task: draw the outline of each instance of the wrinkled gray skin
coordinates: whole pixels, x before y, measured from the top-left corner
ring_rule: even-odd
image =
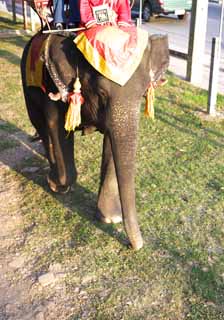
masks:
[[[97,217],[102,221],[108,223],[117,223],[123,219],[125,229],[133,249],[141,249],[143,242],[137,219],[135,200],[135,166],[139,112],[141,100],[151,80],[158,80],[167,68],[169,60],[167,36],[151,36],[141,62],[131,79],[122,87],[99,74],[85,59],[75,46],[72,37],[60,35],[49,35],[43,59],[46,93],[35,87],[28,87],[26,83],[25,67],[28,49],[33,39],[25,46],[21,64],[22,79],[25,99],[28,113],[31,121],[42,139],[50,166],[50,172],[48,176],[48,182],[51,189],[56,192],[66,192],[75,180],[77,176],[74,160],[74,136],[73,132],[68,135],[64,128],[65,114],[67,110],[66,93],[71,91],[78,70],[85,102],[81,109],[82,123],[79,128],[85,132],[94,128],[104,134],[104,138],[100,182],[97,207]],[[65,102],[59,101],[52,101],[48,96],[49,92],[57,93],[59,91]],[[33,37],[42,37],[41,33]]]

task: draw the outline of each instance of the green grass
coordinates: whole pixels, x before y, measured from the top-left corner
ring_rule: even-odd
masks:
[[[46,161],[33,157],[25,161],[16,171],[11,170],[6,178],[19,181],[22,194],[20,209],[24,216],[27,238],[23,250],[28,253],[31,261],[35,261],[32,273],[37,274],[47,270],[52,262],[61,262],[67,269],[66,285],[68,294],[72,295],[77,286],[84,290],[88,299],[73,300],[77,308],[72,319],[84,319],[84,310],[88,319],[169,320],[215,320],[224,319],[224,152],[224,121],[207,122],[197,116],[197,111],[206,111],[207,99],[207,92],[196,88],[169,73],[167,85],[156,90],[155,113],[156,121],[150,121],[141,114],[137,163],[136,187],[138,216],[145,243],[144,248],[137,252],[128,249],[125,244],[126,238],[121,225],[104,225],[95,221],[94,216],[98,189],[102,143],[102,137],[99,133],[83,137],[78,133],[76,138],[75,155],[79,175],[77,184],[72,192],[66,196],[55,195],[49,192],[46,181]],[[33,130],[27,116],[23,99],[19,69],[20,57],[27,38],[16,38],[2,39],[1,54],[0,111],[4,132],[21,131],[30,134]],[[20,170],[28,165],[39,166],[39,172],[22,174]],[[218,110],[224,111],[224,96],[218,96]]]
[[[0,152],[2,152],[4,150],[18,146],[18,143],[16,141],[12,140],[12,141],[5,139],[4,140],[0,140]]]
[[[4,29],[5,30],[13,30],[18,29],[18,30],[23,28],[23,22],[21,18],[17,16],[16,18],[16,22],[13,22],[13,16],[14,15],[10,14],[4,12],[1,12],[0,23],[0,30]]]

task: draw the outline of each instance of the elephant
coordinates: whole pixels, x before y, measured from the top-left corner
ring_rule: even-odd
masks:
[[[135,167],[140,106],[143,97],[150,83],[159,81],[168,68],[169,59],[168,40],[167,35],[152,35],[148,37],[148,42],[141,61],[133,74],[126,84],[122,86],[108,79],[93,68],[74,44],[74,34],[64,34],[64,33],[45,35],[38,33],[31,38],[24,49],[21,61],[21,71],[23,90],[29,119],[42,140],[50,168],[47,178],[50,189],[54,192],[66,193],[77,178],[77,173],[74,158],[74,130],[69,133],[64,128],[66,110],[68,109],[67,94],[72,90],[72,86],[77,76],[78,69],[84,100],[81,110],[81,125],[75,130],[82,130],[84,134],[96,130],[104,135],[99,189],[97,203],[96,218],[105,223],[118,223],[123,221],[124,227],[131,247],[136,250],[140,249],[144,244],[137,217],[135,198]],[[41,88],[27,84],[26,64],[28,57],[28,50],[36,37],[47,39],[47,48],[40,57],[43,62],[43,74],[45,86],[45,92]],[[61,95],[61,100],[55,101],[49,98],[50,93],[57,94],[59,91]]]

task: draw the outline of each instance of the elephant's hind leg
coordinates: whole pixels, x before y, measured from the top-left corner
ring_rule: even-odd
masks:
[[[98,197],[97,212],[96,217],[105,223],[118,223],[122,221],[122,215],[120,199],[118,188],[117,180],[114,163],[109,136],[107,133],[105,133],[103,146],[103,150],[101,170],[101,177],[99,193]]]
[[[69,135],[64,128],[65,110],[65,106],[61,103],[56,103],[49,100],[45,108],[45,113],[49,136],[49,149],[52,156],[51,159],[54,161],[50,161],[50,170],[49,174],[47,178],[50,189],[54,192],[63,193],[61,194],[68,192],[71,186],[75,182],[77,175],[74,160],[74,136],[72,131]]]

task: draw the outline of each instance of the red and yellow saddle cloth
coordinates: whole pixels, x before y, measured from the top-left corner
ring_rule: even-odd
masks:
[[[47,36],[40,33],[39,35],[35,36],[35,37],[32,42],[28,52],[27,60],[26,65],[26,75],[27,85],[29,86],[33,86],[42,88],[43,91],[45,91],[45,88],[43,84],[43,61],[41,58],[41,56],[44,50]]]
[[[129,80],[137,68],[142,58],[143,54],[148,42],[148,34],[146,31],[134,26],[127,27],[109,26],[102,26],[98,25],[98,26],[88,29],[80,33],[74,40],[78,48],[90,64],[100,73],[106,77],[122,86]]]

